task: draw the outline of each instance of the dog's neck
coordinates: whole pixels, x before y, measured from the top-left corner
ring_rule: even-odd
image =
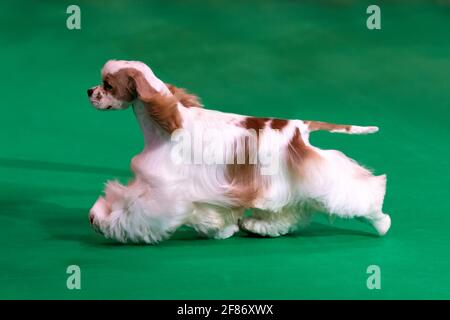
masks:
[[[144,150],[149,150],[157,148],[162,145],[166,143],[170,139],[170,135],[165,131],[151,118],[146,110],[146,106],[141,101],[137,100],[133,105],[133,110],[138,122],[144,137]]]

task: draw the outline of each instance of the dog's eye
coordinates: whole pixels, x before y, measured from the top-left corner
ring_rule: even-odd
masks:
[[[105,89],[106,90],[112,90],[112,86],[106,81],[104,81],[103,86]]]

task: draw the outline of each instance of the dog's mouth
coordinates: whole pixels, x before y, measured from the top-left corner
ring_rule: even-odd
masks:
[[[90,102],[96,109],[101,110],[109,110],[113,108],[112,105],[109,105],[105,107],[101,107],[100,101],[92,99],[90,99]]]
[[[109,106],[101,108],[100,107],[96,107],[97,109],[101,111],[104,111],[109,110],[114,108],[110,105]]]
[[[95,107],[99,107],[99,103],[100,104],[98,100],[93,99],[89,99],[90,103]]]

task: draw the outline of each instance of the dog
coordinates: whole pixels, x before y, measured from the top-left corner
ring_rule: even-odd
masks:
[[[341,125],[315,121],[290,120],[245,116],[204,109],[197,96],[160,80],[146,64],[136,61],[109,60],[101,69],[103,83],[87,90],[90,102],[97,110],[121,110],[132,106],[144,137],[144,150],[130,161],[134,177],[126,186],[114,180],[107,182],[104,192],[90,209],[89,220],[94,229],[109,238],[122,242],[146,243],[154,244],[167,239],[182,225],[190,226],[203,236],[216,239],[229,238],[240,230],[261,236],[276,237],[290,233],[308,224],[314,211],[344,218],[357,218],[369,222],[381,236],[387,233],[391,224],[390,216],[382,212],[386,186],[386,175],[374,176],[370,171],[337,150],[322,150],[310,144],[309,133],[320,130],[350,134],[367,134],[377,132],[379,128],[372,126]],[[212,131],[209,148],[213,160],[221,160],[226,152],[226,161],[208,161],[194,153],[185,152]],[[181,142],[187,149],[182,152],[175,152]],[[192,138],[195,132],[199,133],[195,139],[178,139],[183,136]],[[273,151],[271,157],[264,156]],[[273,159],[265,162],[259,159]],[[253,146],[248,142],[253,138]]]

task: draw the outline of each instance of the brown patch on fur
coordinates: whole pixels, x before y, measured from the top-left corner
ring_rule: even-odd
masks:
[[[295,132],[290,141],[288,145],[287,159],[289,168],[292,170],[293,174],[297,176],[302,174],[302,167],[304,167],[306,161],[320,157],[311,147],[307,146],[302,138],[299,128],[296,128]]]
[[[264,181],[259,171],[258,163],[253,163],[258,160],[253,158],[253,156],[258,156],[251,153],[253,152],[257,153],[257,150],[250,150],[250,140],[253,133],[249,132],[249,135],[240,136],[241,142],[245,139],[245,143],[244,156],[240,155],[240,159],[244,158],[245,159],[244,163],[238,163],[238,155],[235,149],[234,164],[228,164],[226,168],[226,175],[231,187],[229,194],[231,198],[237,201],[237,205],[247,208],[253,207],[255,201],[261,196],[264,191]],[[239,125],[248,130],[253,130],[256,134],[256,144],[255,148],[258,149],[259,141],[259,134],[266,126],[268,122],[272,120],[272,118],[246,117]]]
[[[263,195],[267,182],[261,174],[260,175],[258,164],[254,164],[250,163],[250,155],[249,144],[245,144],[245,164],[238,164],[235,157],[235,163],[227,165],[226,172],[227,178],[230,184],[231,188],[229,195],[232,199],[237,199],[239,205],[246,208],[251,208],[255,206],[255,201]],[[300,130],[297,128],[293,136],[289,142],[287,155],[288,157],[288,164],[295,176],[301,174],[300,167],[304,164],[305,160],[318,156],[313,149],[305,144],[300,134]],[[270,120],[270,128],[278,130],[281,130],[288,125],[289,120],[267,118],[247,117],[240,124],[243,128],[255,130],[258,133],[267,126]],[[257,135],[258,141],[259,144],[259,135]]]
[[[261,130],[265,128],[266,124],[270,121],[270,128],[278,130],[282,130],[287,125],[289,121],[284,119],[269,118],[263,117],[264,118],[252,117],[246,117],[244,121],[240,124],[247,129],[252,129],[258,132]]]
[[[246,164],[228,164],[226,168],[226,175],[227,179],[230,184],[230,189],[228,193],[229,197],[236,201],[236,205],[248,208],[253,207],[254,201],[257,199],[261,192],[261,179],[257,170],[257,166],[254,164],[244,163]]]
[[[178,99],[182,105],[188,108],[193,107],[203,107],[198,96],[188,92],[187,90],[183,88],[179,88],[171,84],[166,83],[166,85],[174,96]]]
[[[299,160],[298,162],[305,158],[308,153],[308,148],[304,142],[301,136],[301,134],[299,128],[296,128],[294,134],[289,142],[288,147],[288,151],[290,158],[295,160]]]
[[[146,111],[151,118],[164,130],[170,133],[179,128],[181,128],[181,117],[177,106],[178,100],[175,95],[169,96],[164,95],[156,91],[147,81],[141,72],[133,68],[124,68],[113,74],[107,74],[104,78],[113,88],[109,91],[118,99],[130,102],[137,98],[143,102],[146,106]]]
[[[347,132],[351,131],[351,125],[349,125],[333,124],[324,122],[316,121],[304,121],[304,122],[308,127],[311,132],[314,131],[323,130],[328,131],[339,130],[343,130]]]
[[[171,133],[177,129],[181,128],[182,123],[181,116],[177,107],[178,101],[175,97],[171,96],[167,96],[157,93],[143,100],[146,106],[146,111],[152,119],[156,121],[163,129],[169,133]]]
[[[104,78],[104,87],[111,86],[109,89],[103,88],[119,100],[130,102],[138,97],[146,106],[146,110],[149,115],[156,122],[166,131],[170,133],[181,127],[181,116],[178,110],[177,103],[179,102],[186,107],[202,107],[198,97],[186,91],[185,89],[179,88],[170,84],[166,84],[173,96],[163,95],[156,91],[147,81],[141,72],[133,68],[123,68],[113,74],[106,74]]]
[[[177,97],[164,95],[156,91],[147,81],[142,73],[134,69],[134,73],[133,77],[135,82],[137,95],[140,100],[146,105],[146,111],[152,119],[160,125],[163,129],[169,133],[171,133],[177,129],[181,128],[182,123],[180,114],[177,106],[178,102]]]
[[[287,125],[289,121],[284,119],[272,119],[271,124],[270,124],[272,129],[281,130]]]
[[[136,95],[135,92],[135,84],[131,75],[130,74],[130,69],[122,69],[117,72],[113,74],[106,74],[103,80],[104,86],[105,91],[110,93],[119,100],[130,102],[133,101]],[[106,89],[105,86],[107,84],[113,88],[109,89]]]
[[[262,121],[256,120],[252,123],[258,125],[254,127],[250,126],[248,128],[249,132],[244,133],[241,137],[236,138],[234,148],[234,154],[233,163],[226,166],[226,177],[230,185],[230,189],[228,195],[231,199],[236,201],[236,205],[247,208],[253,207],[254,203],[264,192],[263,179],[261,175],[258,160],[259,135],[249,131],[252,130],[259,130],[256,128],[261,128]]]
[[[258,132],[264,128],[266,123],[267,122],[271,119],[267,118],[249,117],[248,117],[246,117],[244,121],[240,124],[247,129],[252,129]]]

